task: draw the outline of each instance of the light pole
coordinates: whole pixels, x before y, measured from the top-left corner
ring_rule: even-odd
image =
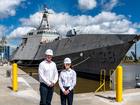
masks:
[[[138,62],[137,55],[137,44],[136,43],[138,42],[135,42],[135,62]]]

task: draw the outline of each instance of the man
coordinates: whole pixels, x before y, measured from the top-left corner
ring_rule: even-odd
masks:
[[[53,97],[54,86],[56,83],[58,79],[58,73],[56,65],[52,60],[53,55],[53,51],[51,49],[47,49],[45,53],[45,60],[40,63],[39,66],[38,73],[39,73],[40,89],[40,105],[51,105],[52,95]]]

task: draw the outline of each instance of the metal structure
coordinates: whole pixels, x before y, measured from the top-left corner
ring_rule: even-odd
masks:
[[[100,84],[98,88],[97,88],[95,92],[96,94],[99,90],[103,90],[105,93],[106,88],[105,90],[106,86],[106,70],[101,70],[100,75]]]
[[[116,72],[116,101],[118,102],[122,102],[123,98],[123,94],[122,96],[123,92],[123,70],[122,66],[118,66]]]
[[[7,41],[5,36],[3,36],[0,41],[0,48],[1,62],[3,62],[8,61],[10,57],[10,46],[7,45]]]
[[[18,65],[15,63],[13,63],[12,66],[12,88],[14,92],[17,92],[18,90]]]
[[[109,78],[110,76],[109,80],[109,86],[110,90],[113,89],[113,86],[115,90],[115,76],[113,79],[111,76],[115,71],[116,70],[109,70]],[[113,84],[113,80],[114,78],[114,82]]]

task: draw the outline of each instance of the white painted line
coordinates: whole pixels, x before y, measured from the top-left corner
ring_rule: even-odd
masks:
[[[32,88],[28,82],[22,77],[18,77],[18,82],[25,83],[28,87]]]

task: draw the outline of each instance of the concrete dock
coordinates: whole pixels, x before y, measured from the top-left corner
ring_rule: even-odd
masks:
[[[5,65],[4,66],[0,66],[0,105],[39,105],[40,98],[39,91],[39,82],[21,70],[19,68],[18,73],[18,78],[19,88],[17,92],[13,92],[11,86],[11,77],[7,77],[7,70],[11,70],[12,69],[11,66]],[[115,93],[114,91],[100,92],[95,94],[94,92],[89,93],[75,94],[74,99],[74,104],[72,105],[102,105],[100,104],[107,105],[140,105],[140,89],[129,89],[123,91],[123,102],[119,103],[118,104],[115,100]],[[52,105],[60,105],[60,99],[59,95],[54,92],[52,103]]]

